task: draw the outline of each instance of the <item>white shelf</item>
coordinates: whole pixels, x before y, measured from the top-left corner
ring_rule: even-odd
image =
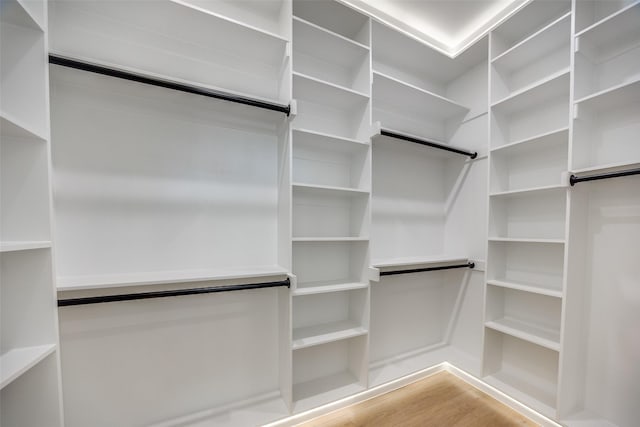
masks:
[[[292,183],[293,191],[301,191],[310,195],[319,194],[330,196],[351,197],[366,196],[371,193],[367,190],[363,190],[355,188],[337,187],[334,186],[318,185],[299,183]]]
[[[294,412],[298,413],[321,405],[365,390],[354,375],[348,372],[342,372],[306,382],[293,385],[294,407]]]
[[[20,1],[16,0],[2,0],[2,10],[0,15],[0,19],[3,25],[5,24],[9,24],[21,26],[33,29],[39,31],[44,31],[45,27],[44,23],[38,22],[38,20],[28,9],[25,4],[24,0]]]
[[[293,20],[294,24],[299,23],[303,25],[317,30],[316,34],[321,36],[322,34],[327,35],[342,42],[347,44],[357,48],[359,50],[364,51],[368,51],[371,49],[369,47],[363,44],[342,35],[323,27],[297,16],[293,16]],[[329,38],[324,38],[324,42],[328,42]],[[331,46],[337,46],[332,43]],[[330,51],[334,54],[332,48]],[[328,46],[324,44],[325,48]]]
[[[186,283],[197,282],[247,279],[265,277],[279,277],[286,276],[288,271],[278,266],[256,266],[231,269],[163,271],[105,275],[87,276],[57,277],[57,291],[65,291],[135,286],[168,284],[173,283]]]
[[[374,70],[373,73],[373,100],[377,108],[381,108],[387,110],[399,110],[411,115],[426,117],[430,119],[445,120],[455,117],[460,117],[461,121],[465,114],[469,112],[468,108],[442,96]]]
[[[353,9],[335,1],[297,1],[293,2],[293,17],[301,18],[319,27],[363,45],[370,45],[369,28],[369,17],[360,13]],[[335,19],[338,15],[339,19]]]
[[[489,151],[493,153],[500,153],[504,151],[515,152],[515,150],[535,143],[537,145],[541,143],[558,138],[563,138],[566,143],[568,143],[568,127],[562,127],[557,129],[546,132],[529,137],[516,141],[493,148]]]
[[[46,135],[40,133],[34,130],[29,129],[29,126],[25,123],[23,123],[18,119],[5,112],[0,112],[0,130],[3,137],[9,137],[31,139],[36,139],[42,141],[46,141]]]
[[[533,34],[494,58],[491,62],[496,66],[508,70],[520,69],[536,61],[540,58],[554,51],[564,45],[568,45],[570,41],[571,21],[571,12],[568,12]]]
[[[298,282],[298,286],[295,291],[292,292],[293,296],[301,296],[337,292],[341,292],[358,289],[364,289],[368,287],[369,283],[357,282],[352,282],[336,280],[329,281],[323,281],[303,283]]]
[[[345,144],[354,145],[358,148],[365,148],[369,146],[369,141],[362,141],[357,139],[345,137],[337,135],[313,130],[309,129],[299,128],[292,126],[292,130],[294,133],[294,145],[295,143],[295,133],[305,134],[305,136],[311,138],[328,143],[332,143],[335,145]]]
[[[504,114],[510,115],[535,106],[543,104],[549,100],[563,96],[568,96],[569,92],[570,70],[566,68],[529,85],[494,103],[490,106],[494,110]]]
[[[349,321],[342,321],[293,329],[292,338],[293,336],[292,349],[295,350],[323,344],[364,335],[368,333],[367,329],[355,322]]]
[[[291,239],[294,242],[360,242],[369,241],[369,237],[295,237]]]
[[[381,268],[404,267],[410,266],[429,267],[443,266],[444,265],[465,263],[469,261],[467,257],[444,255],[439,256],[411,257],[407,257],[388,259],[384,259],[372,260],[372,266],[376,268]]]
[[[581,411],[571,414],[569,417],[561,419],[562,425],[569,427],[618,427],[617,425],[608,420],[602,418],[598,415],[589,411]]]
[[[620,162],[616,163],[613,163],[582,168],[578,169],[575,169],[571,172],[574,174],[580,174],[603,173],[608,173],[623,170],[635,168],[640,168],[640,162]]]
[[[565,243],[563,239],[548,239],[526,238],[515,238],[489,237],[488,241],[495,242],[503,242],[526,243],[533,243],[554,244],[563,244]]]
[[[558,298],[562,298],[563,294],[561,290],[556,290],[542,287],[537,285],[533,285],[497,280],[488,280],[487,283],[488,285],[511,289],[542,295]]]
[[[566,189],[567,187],[563,185],[552,185],[546,186],[534,187],[522,189],[512,190],[500,192],[490,193],[489,197],[505,197],[517,195],[522,195],[530,193],[534,193],[551,191],[555,191],[559,189]]]
[[[304,98],[314,102],[319,102],[323,104],[352,108],[368,101],[369,95],[323,80],[304,74],[297,72],[293,72],[294,83],[296,90],[294,96],[296,96],[299,89],[305,94]]]
[[[9,252],[27,250],[39,249],[50,248],[52,244],[50,241],[2,241],[0,244],[0,252]]]
[[[560,351],[560,335],[559,331],[552,330],[540,327],[536,325],[511,318],[504,318],[496,320],[485,322],[486,327],[546,348],[555,351]]]
[[[37,364],[56,350],[56,344],[48,344],[39,346],[25,347],[13,349],[0,356],[0,389],[6,386],[21,375]]]
[[[578,51],[583,52],[594,62],[600,62],[612,57],[625,50],[630,46],[637,45],[640,40],[640,25],[638,25],[640,17],[640,2],[636,2],[603,19],[579,32],[576,35]],[[584,49],[588,44],[588,48]]]
[[[624,83],[598,92],[575,101],[576,106],[581,107],[585,107],[595,112],[608,110],[631,103],[637,103],[640,98],[640,79],[635,81]]]

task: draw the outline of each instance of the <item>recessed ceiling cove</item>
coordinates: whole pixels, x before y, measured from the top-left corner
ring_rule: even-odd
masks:
[[[524,4],[528,0],[341,0],[346,4],[370,15],[374,18],[409,34],[427,43],[451,56],[455,56],[464,50],[471,44],[483,36],[486,32],[503,19]]]

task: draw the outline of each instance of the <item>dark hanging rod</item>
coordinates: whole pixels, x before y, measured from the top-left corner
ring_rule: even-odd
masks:
[[[640,174],[640,168],[636,168],[617,172],[597,174],[584,176],[580,177],[572,174],[570,177],[570,185],[573,186],[577,183],[582,182],[592,181],[620,177]]]
[[[413,269],[400,270],[380,272],[380,276],[384,276],[405,274],[423,272],[435,271],[451,269],[470,268],[474,268],[476,263],[469,262],[465,264],[450,265],[446,266],[432,267]]]
[[[460,149],[446,145],[435,142],[417,138],[392,131],[384,129],[380,130],[381,135],[390,137],[411,142],[435,148],[459,154],[463,155],[468,156],[472,159],[476,158],[478,154],[477,152],[472,152]]]
[[[247,284],[223,286],[218,286],[173,290],[149,292],[88,297],[58,300],[59,307],[115,302],[179,296],[203,294],[222,292],[245,290],[280,287],[290,287],[290,281],[288,277],[286,280],[271,282]]]
[[[292,108],[288,105],[282,105],[254,99],[206,88],[143,75],[117,69],[107,67],[50,54],[49,57],[49,63],[117,78],[174,90],[208,97],[270,110],[285,113],[288,117]]]

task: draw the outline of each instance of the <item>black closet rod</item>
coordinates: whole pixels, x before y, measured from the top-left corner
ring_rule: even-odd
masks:
[[[185,289],[161,291],[139,293],[111,295],[68,299],[61,299],[57,301],[59,307],[115,302],[137,300],[168,297],[192,295],[244,290],[280,287],[290,287],[290,281],[288,277],[287,279],[281,281],[223,286],[217,286]]]
[[[206,88],[138,74],[85,62],[50,54],[49,59],[50,64],[58,65],[117,78],[174,90],[218,99],[284,113],[289,116],[291,109],[289,105],[282,105],[254,99]]]
[[[384,276],[405,274],[423,272],[435,271],[451,269],[468,268],[474,268],[476,263],[469,262],[465,264],[449,265],[447,266],[431,267],[415,269],[399,270],[392,271],[380,272],[380,276]]]
[[[597,174],[584,176],[580,177],[572,174],[570,177],[570,185],[573,186],[577,183],[582,182],[592,181],[613,178],[640,174],[640,168],[636,168],[617,172]]]
[[[468,156],[472,159],[476,158],[478,154],[477,152],[472,152],[460,149],[446,145],[435,142],[417,138],[392,131],[383,129],[380,129],[381,135],[403,140],[427,146],[451,152],[459,154]]]

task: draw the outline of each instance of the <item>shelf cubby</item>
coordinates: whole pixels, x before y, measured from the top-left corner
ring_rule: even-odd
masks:
[[[283,66],[287,53],[288,38],[250,26],[210,10],[217,6],[238,9],[241,2],[205,2],[197,0],[193,3],[168,1],[164,0],[152,3],[94,2],[59,1],[50,2],[50,48],[53,53],[109,66],[183,82],[282,103],[289,103],[289,94],[284,91],[287,68]],[[251,8],[255,11],[268,9],[273,2],[264,2],[263,6]],[[147,19],[151,13],[155,19]],[[281,7],[287,7],[284,0]]]
[[[0,137],[0,244],[4,247],[14,247],[40,245],[44,242],[49,242],[51,238],[49,213],[50,207],[48,165],[48,150],[46,142],[28,132],[19,132],[19,128],[3,125],[7,122],[3,121]]]
[[[501,282],[518,286],[523,286],[541,289],[542,292],[562,292],[562,286],[564,266],[564,245],[556,243],[544,243],[509,241],[489,241],[487,280]]]
[[[576,5],[575,16],[576,26],[575,31],[577,35],[582,34],[591,30],[599,27],[603,24],[607,25],[612,18],[617,19],[615,18],[626,10],[637,6],[639,0],[609,0],[605,1],[597,0],[581,0]]]
[[[298,413],[335,400],[366,390],[368,365],[366,356],[367,336],[364,335],[301,349],[293,351],[293,412]]]
[[[498,100],[506,97],[546,77],[570,66],[571,14],[567,13],[531,36],[495,58],[492,62],[492,100]]]
[[[511,191],[524,190],[541,187],[560,185],[562,174],[567,169],[568,149],[568,131],[564,130],[547,134],[509,146],[491,151],[490,178],[491,176],[490,194],[498,194]]]
[[[353,91],[298,73],[293,74],[293,96],[297,103],[297,114],[292,124],[297,128],[303,128],[311,131],[330,134],[340,137],[353,139],[364,140],[369,130],[369,97],[365,94]]]
[[[490,213],[489,236],[497,238],[527,238],[550,239],[563,239],[565,235],[566,212],[567,198],[565,189],[559,188],[554,190],[534,192],[530,194],[517,194],[502,196],[495,196],[490,198]]]
[[[560,329],[562,300],[554,297],[510,288],[489,285],[487,289],[487,301],[485,326],[492,329],[556,351],[560,351]]]
[[[299,129],[293,129],[293,168],[292,172],[293,182],[305,184],[338,187],[349,189],[367,191],[370,187],[370,163],[369,144],[357,141],[339,138]]]
[[[640,2],[637,2],[602,21],[598,24],[583,31],[576,36],[575,83],[575,100],[621,85],[640,80],[640,27],[638,23],[640,19]]]
[[[293,0],[293,15],[306,21],[337,34],[364,46],[370,46],[369,27],[369,18],[365,15],[361,14],[337,1],[331,0],[319,2],[315,1],[299,0]]]
[[[298,296],[294,296],[292,312],[293,319],[292,348],[296,350],[308,347],[351,338],[357,336],[366,334],[368,330],[368,289],[354,289],[353,290]]]
[[[525,41],[571,10],[571,1],[565,0],[551,2],[541,1],[536,1],[530,2],[518,11],[504,23],[492,31],[491,38],[491,45],[492,59],[496,59],[501,55]]]
[[[189,5],[198,7],[209,13],[223,17],[229,20],[265,33],[271,33],[279,37],[286,38],[290,37],[288,26],[291,16],[289,0],[271,0],[249,1],[223,0],[210,1],[208,0],[180,0]]]
[[[556,130],[568,126],[569,116],[569,70],[565,69],[514,93],[492,105],[491,136],[492,134],[491,146],[494,148]]]
[[[0,343],[0,354],[6,355],[10,352],[29,347],[54,345],[57,341],[55,324],[52,320],[56,310],[52,281],[52,273],[51,256],[49,248],[33,250],[1,253],[0,283],[2,296],[1,302]]]
[[[368,283],[367,278],[368,262],[368,242],[294,242],[293,263],[293,272],[297,277],[297,287],[293,294],[320,293],[343,289],[358,288],[366,287]]]
[[[27,15],[26,9],[22,9],[22,2],[11,0],[2,3],[2,14],[0,18],[0,89],[2,96],[0,103],[0,118],[3,129],[7,126],[7,132],[17,133],[21,127],[22,132],[41,139],[46,139],[48,125],[47,120],[47,114],[46,57],[43,53],[45,48],[45,35]]]
[[[572,165],[572,169],[595,168],[606,165],[626,164],[640,162],[640,146],[637,142],[637,137],[640,133],[640,80],[635,82],[619,86],[590,96],[579,100],[576,104],[577,113],[574,120],[574,135]]]
[[[435,93],[417,87],[380,72],[374,71],[373,76],[373,120],[383,122],[384,127],[425,136],[442,140],[446,138],[446,125],[448,120],[462,121],[469,109],[453,101]]]
[[[557,351],[546,348],[490,328],[485,328],[484,381],[524,404],[550,418],[555,418],[555,411],[558,382],[558,370],[559,356]]]
[[[370,90],[369,75],[369,48],[326,30],[302,19],[296,17],[293,21],[293,70],[361,93],[369,94]]]
[[[369,216],[369,191],[364,191],[331,187],[300,185],[293,184],[293,237],[326,238],[361,237],[368,236],[369,232],[368,220]]]

